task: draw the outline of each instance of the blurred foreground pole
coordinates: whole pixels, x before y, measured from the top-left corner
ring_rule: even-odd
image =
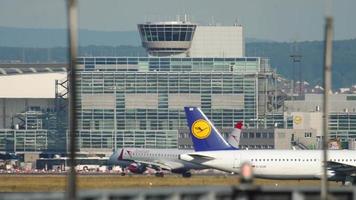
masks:
[[[236,188],[235,188],[231,199],[238,200],[243,200],[254,199],[252,198],[254,197],[250,196],[258,190],[253,184],[253,179],[254,177],[253,172],[253,168],[251,164],[247,162],[245,162],[241,164],[240,169],[240,185]]]
[[[332,57],[332,53],[333,31],[333,18],[329,16],[326,19],[325,31],[324,62],[324,95],[323,106],[324,110],[323,115],[323,156],[323,160],[322,164],[323,168],[323,172],[321,190],[321,200],[328,200],[328,188],[329,190],[328,181],[327,171],[328,147],[328,143],[329,139],[328,134],[329,107],[329,93],[331,90],[331,75]]]
[[[76,0],[67,0],[68,30],[69,63],[68,74],[68,82],[69,86],[68,99],[69,104],[68,109],[69,138],[70,138],[69,142],[70,156],[70,170],[69,175],[67,178],[67,200],[76,200],[77,193],[76,181],[75,160],[76,144],[75,146],[76,137],[75,132],[77,125],[76,108],[75,104],[76,100],[76,92],[75,88],[76,72],[75,68],[76,64],[77,52],[77,4]]]

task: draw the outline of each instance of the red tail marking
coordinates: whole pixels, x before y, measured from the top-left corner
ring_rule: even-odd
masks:
[[[235,128],[240,129],[242,129],[243,125],[242,121],[240,121],[235,124]]]

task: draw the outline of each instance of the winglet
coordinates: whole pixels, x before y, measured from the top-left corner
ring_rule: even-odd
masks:
[[[124,149],[123,147],[119,155],[117,160],[123,160]]]
[[[205,115],[200,108],[196,107],[185,107],[185,112],[192,139],[193,144],[195,151],[203,151],[226,150],[231,150],[236,149],[226,142],[219,132],[211,122]]]

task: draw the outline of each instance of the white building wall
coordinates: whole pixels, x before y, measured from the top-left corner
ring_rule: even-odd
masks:
[[[317,137],[322,135],[323,124],[322,123],[322,116],[323,116],[322,112],[293,112],[289,115],[293,117],[293,129],[311,129],[316,130]],[[284,115],[288,116],[287,114]]]
[[[315,112],[322,111],[323,109],[323,95],[321,94],[305,94],[305,100],[291,100],[285,101],[285,107],[287,112]],[[330,112],[356,112],[356,100],[356,95],[354,94],[333,94],[329,96],[330,100]]]
[[[0,76],[0,98],[55,98],[55,80],[66,80],[66,73],[44,73],[42,74],[23,74],[7,76]]]
[[[243,33],[243,26],[197,26],[193,38],[191,46],[187,56],[194,57],[244,57],[245,53],[245,47]]]

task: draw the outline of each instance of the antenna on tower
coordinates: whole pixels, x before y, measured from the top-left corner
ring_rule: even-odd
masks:
[[[237,16],[235,19],[234,26],[239,26],[238,20]]]
[[[295,90],[296,68],[295,70],[296,64],[298,64],[298,76],[299,81],[298,96],[302,96],[304,92],[304,84],[302,81],[302,73],[301,62],[302,56],[299,52],[298,49],[298,45],[296,41],[295,40],[292,46],[292,53],[290,56],[291,59],[293,63],[293,67],[292,82],[292,94],[294,94]]]
[[[214,26],[215,26],[215,20],[213,15],[211,18],[211,25]]]

